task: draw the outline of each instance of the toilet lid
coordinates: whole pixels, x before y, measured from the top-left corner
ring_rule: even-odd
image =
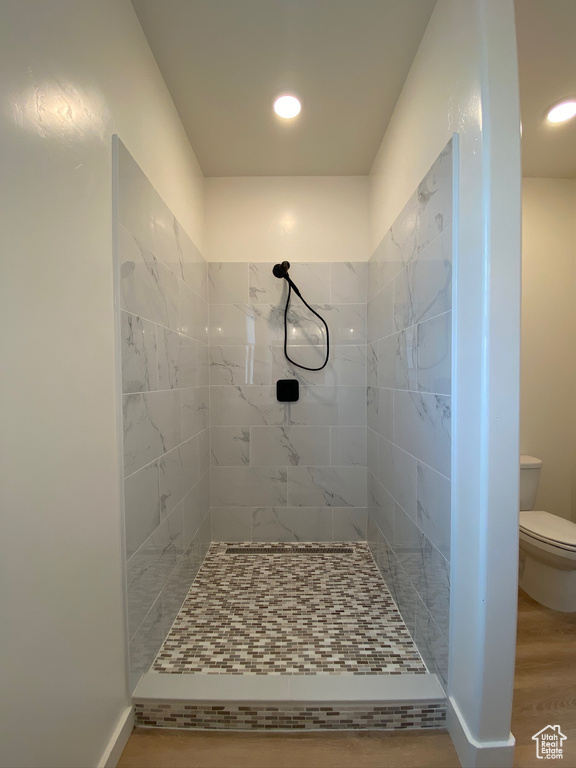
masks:
[[[576,550],[576,524],[568,520],[544,511],[538,511],[531,510],[527,511],[520,511],[520,529],[526,533],[545,542],[549,542],[564,548]]]

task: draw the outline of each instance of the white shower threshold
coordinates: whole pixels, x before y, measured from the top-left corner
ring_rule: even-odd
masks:
[[[147,727],[248,730],[303,730],[441,728],[445,726],[446,696],[437,676],[429,673],[383,581],[366,543],[302,543],[233,544],[213,543],[181,609],[149,672],[142,677],[134,694],[136,724]]]
[[[413,728],[445,728],[446,698],[443,689],[435,674],[369,675],[340,674],[292,675],[249,675],[192,673],[186,674],[165,674],[151,671],[143,676],[133,695],[137,724],[144,727],[251,730],[284,730],[367,729],[390,730]]]

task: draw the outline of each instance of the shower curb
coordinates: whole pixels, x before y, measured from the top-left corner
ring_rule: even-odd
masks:
[[[430,674],[374,675],[250,675],[170,674],[150,672],[143,676],[134,694],[136,724],[142,727],[212,730],[300,730],[371,729],[384,730],[445,728],[446,700],[444,692],[435,675]]]

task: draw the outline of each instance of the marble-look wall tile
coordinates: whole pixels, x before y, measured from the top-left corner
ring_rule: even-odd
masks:
[[[379,267],[379,287],[384,285],[412,260],[452,223],[452,162],[451,141],[423,179],[418,188],[410,198],[374,254]]]
[[[211,262],[208,266],[209,305],[221,303],[245,303],[250,300],[249,291],[249,284],[248,263],[231,263]]]
[[[203,259],[198,265],[198,287],[194,290],[208,303],[208,263]]]
[[[379,442],[380,436],[369,426],[367,429],[367,464],[368,472],[377,477],[379,473]]]
[[[448,631],[449,617],[449,591],[450,579],[448,562],[423,534],[415,523],[397,506],[395,511],[394,550],[399,561],[414,587],[436,623],[446,635]]]
[[[389,335],[395,330],[394,323],[394,284],[390,283],[379,291],[368,303],[367,310],[367,335],[368,341],[374,341],[378,339]]]
[[[250,427],[210,427],[211,443],[211,464],[214,466],[248,466],[250,463],[250,454],[251,450],[250,437]]]
[[[343,262],[331,264],[331,302],[338,304],[350,303],[353,304],[366,304],[367,298],[367,270],[368,266],[366,262]]]
[[[207,300],[207,285],[204,291],[203,278],[206,273],[206,265],[202,256],[198,248],[182,229],[181,231],[182,264],[182,270],[183,280],[199,295]]]
[[[181,398],[182,438],[186,440],[204,430],[209,426],[209,410],[210,400],[208,387],[198,387],[194,388],[182,390]]]
[[[252,539],[252,508],[238,507],[211,507],[211,535],[213,541],[238,542],[250,542]]]
[[[207,344],[200,343],[197,347],[197,385],[201,387],[204,386],[209,386],[210,380],[210,363],[209,348]]]
[[[378,539],[379,529],[372,517],[368,509],[367,530],[367,542],[375,562],[377,562]]]
[[[273,271],[274,262],[266,263],[249,263],[249,293],[250,301],[257,304],[264,303],[274,304],[285,303],[288,290],[288,286],[285,280],[277,278],[273,275]]]
[[[394,553],[387,540],[378,526],[377,527],[375,561],[395,602],[397,598],[395,591],[394,568],[393,563],[394,557]]]
[[[173,513],[161,524],[140,548],[127,562],[128,616],[130,640],[132,639],[152,605],[156,600],[182,553],[182,516]]]
[[[391,388],[395,387],[397,378],[396,371],[396,334],[392,334],[371,343],[374,370],[372,377],[372,382],[371,386],[377,387]]]
[[[179,322],[177,330],[186,336],[206,344],[208,340],[208,304],[206,300],[200,296],[185,283],[179,282]]]
[[[330,541],[332,537],[332,512],[328,509],[279,508],[269,507],[255,509],[253,515],[252,540],[256,542],[261,541]]]
[[[292,403],[279,403],[276,398],[276,388],[272,386],[211,386],[211,417],[213,426],[281,426],[285,425],[316,426],[365,426],[366,419],[365,388],[361,387],[338,386],[334,387],[321,385],[301,387],[299,401]]]
[[[247,304],[211,304],[209,308],[209,344],[218,346],[229,345],[252,344],[256,343],[255,312],[252,306]]]
[[[415,327],[410,327],[394,335],[394,349],[395,377],[394,388],[399,389],[418,390],[417,371],[417,337]]]
[[[415,633],[416,615],[418,600],[418,594],[388,541],[378,528],[377,559],[377,564],[407,627],[413,637]]]
[[[366,467],[288,467],[288,506],[312,507],[316,506],[355,507],[366,507],[367,496]]]
[[[158,389],[157,355],[156,325],[129,313],[121,311],[122,390],[124,394],[149,391]]]
[[[333,388],[329,387],[307,388],[308,400],[309,405],[312,406],[314,399],[314,394],[316,389],[321,390],[320,397],[324,397],[329,400],[335,396],[338,403],[338,416],[337,421],[332,423],[332,426],[366,426],[367,422],[366,387],[346,386],[338,386]],[[331,394],[335,389],[335,395]]]
[[[414,237],[407,225],[414,222],[413,211],[409,209],[404,211],[385,236],[375,251],[374,257],[376,264],[377,282],[380,289],[389,283],[404,267],[412,257],[414,253]]]
[[[374,386],[388,388],[418,390],[417,380],[416,335],[415,328],[407,328],[405,330],[380,339],[372,344],[375,372]]]
[[[379,285],[378,280],[378,263],[374,253],[367,264],[367,294],[366,298],[367,302],[371,301],[378,291],[384,285]]]
[[[197,351],[198,343],[187,337],[164,328],[158,327],[158,389],[169,389],[191,387],[197,386]]]
[[[417,325],[417,336],[416,353],[418,390],[447,395],[451,395],[451,360],[452,312],[447,312],[437,317]]]
[[[137,394],[125,395],[123,402],[124,444],[124,470],[126,476],[149,463],[181,443],[181,427],[180,418],[181,396],[179,390]]]
[[[365,541],[367,537],[367,508],[332,508],[333,523],[332,538],[333,541]]]
[[[159,478],[161,516],[165,517],[172,511],[197,481],[199,477],[199,443],[198,436],[195,437],[163,455],[157,462]]]
[[[335,385],[342,386],[357,385],[366,386],[367,380],[367,351],[365,345],[356,346],[348,345],[343,347],[337,346],[330,349],[330,359],[326,370],[324,384],[333,386]]]
[[[417,472],[417,523],[424,534],[438,549],[445,558],[450,562],[451,516],[451,485],[450,480],[418,461]]]
[[[257,349],[252,345],[216,345],[210,344],[209,349],[210,364],[209,369],[209,384],[216,386],[271,383],[271,381],[254,381],[254,357]],[[269,353],[269,348],[264,347],[264,351]]]
[[[267,386],[238,385],[238,386],[210,386],[211,403],[210,416],[212,426],[281,425],[286,421],[286,410],[289,406],[276,402],[275,387]]]
[[[204,546],[200,543],[201,535],[199,530],[197,534],[186,550],[164,587],[161,594],[162,606],[162,625],[164,638],[166,637],[185,599],[202,563]]]
[[[334,426],[330,428],[331,438],[331,443],[330,464],[333,466],[366,466],[367,462],[367,431],[365,427],[342,427]]]
[[[192,573],[190,568],[186,568],[185,557],[183,556],[174,570],[163,589],[159,599],[162,601],[162,628],[163,640],[167,636],[175,619],[179,612],[186,597],[197,572]]]
[[[394,391],[390,389],[376,388],[368,387],[367,392],[367,423],[380,435],[390,440],[393,440],[394,419]]]
[[[394,322],[395,330],[401,330],[451,310],[452,281],[451,240],[451,230],[447,229],[425,249],[418,254],[394,280]]]
[[[449,397],[424,393],[394,391],[394,441],[403,449],[445,476],[450,478],[451,444],[451,406]]]
[[[366,382],[367,386],[374,387],[379,386],[378,371],[378,349],[379,341],[367,343],[366,352]]]
[[[254,315],[254,338],[250,341],[258,345],[284,345],[284,304],[254,304],[250,305]],[[289,343],[293,343],[293,337],[304,338],[299,328],[298,315],[292,304],[289,313]],[[317,338],[323,340],[323,329],[317,325]]]
[[[145,617],[140,627],[132,639],[129,646],[130,670],[130,681],[131,691],[134,690],[142,675],[148,671],[164,640],[165,635],[163,631],[162,599],[159,595]]]
[[[372,255],[368,267],[368,382],[367,399],[369,491],[368,510],[368,537],[375,559],[430,671],[437,673],[446,684],[450,593],[449,574],[450,515],[451,351],[452,259],[452,147],[450,141]]]
[[[160,524],[160,514],[158,469],[155,462],[137,471],[125,479],[124,484],[125,512],[125,535],[126,557],[129,558],[143,543]]]
[[[305,263],[300,262],[291,264],[290,277],[298,287],[309,304],[325,304],[331,302],[330,289],[330,273],[331,265],[326,263]],[[249,292],[251,301],[258,303],[284,304],[286,300],[287,290],[286,280],[276,278],[272,273],[274,262],[267,263],[249,263]]]
[[[193,337],[204,344],[208,342],[209,326],[209,306],[207,300],[200,298],[194,303],[194,314],[193,318],[194,328],[194,332]]]
[[[370,515],[382,533],[391,545],[394,541],[395,505],[394,499],[377,479],[371,474],[368,479],[368,506],[370,511]]]
[[[281,467],[221,467],[213,466],[211,470],[211,504],[216,507],[237,506],[287,506],[287,480],[286,469]]]
[[[248,301],[243,293],[245,267],[222,264],[211,266],[210,345],[210,395],[212,435],[212,491],[229,495],[212,497],[213,508],[269,509],[287,506],[287,498],[255,498],[263,478],[254,479],[253,469],[286,473],[286,468],[320,467],[328,469],[332,460],[339,467],[366,472],[366,265],[294,264],[290,274],[308,301],[325,316],[330,327],[331,347],[329,364],[321,371],[303,371],[285,359],[283,349],[286,282],[273,277],[271,264],[248,264]],[[295,360],[311,367],[322,365],[325,356],[324,327],[303,305],[296,295],[290,305],[289,353]],[[276,381],[281,378],[296,378],[301,384],[299,401],[289,404],[279,403],[276,398]],[[325,509],[326,499],[324,493],[314,502],[295,501],[293,508]],[[278,480],[270,486],[268,477],[264,477],[264,492],[278,494]],[[322,540],[331,540],[332,528],[322,533]],[[344,506],[351,503],[349,498],[331,502]],[[361,510],[365,508],[365,479],[364,492],[359,500]],[[229,470],[241,472],[233,476],[221,474]],[[249,451],[245,438],[247,430],[250,435]],[[360,535],[348,524],[350,535]],[[234,493],[228,492],[224,486],[234,487]],[[331,432],[334,427],[351,428]],[[388,307],[392,324],[392,305]],[[238,437],[243,445],[234,445]]]
[[[302,371],[288,362],[281,347],[253,345],[211,345],[210,350],[211,361],[210,380],[211,385],[269,385],[282,378],[297,378],[301,384],[348,385],[366,385],[366,349],[364,345],[331,346],[328,365],[321,372]],[[314,367],[322,364],[325,356],[325,347],[290,346],[290,355],[299,362]]]
[[[121,308],[133,314],[174,330],[178,330],[179,313],[178,278],[143,245],[139,244],[134,236],[120,224],[118,234],[118,245],[120,268],[120,282]]]
[[[322,306],[317,310],[324,318],[329,326],[331,343],[337,345],[352,345],[365,344],[367,339],[367,305],[363,304],[334,304],[327,306]]]
[[[450,140],[420,184],[417,193],[419,204],[417,231],[417,242],[419,250],[425,247],[441,232],[452,224],[453,216],[453,192],[452,171],[453,165],[452,140]]]
[[[200,478],[180,503],[183,517],[183,546],[186,548],[190,543],[199,530],[206,517],[209,515],[210,505],[210,471],[203,474]]]
[[[416,520],[417,510],[416,475],[417,461],[414,457],[403,450],[397,445],[384,438],[380,437],[379,450],[379,462],[377,475],[378,479],[384,486],[395,500],[413,520]]]
[[[314,426],[264,427],[251,427],[251,466],[330,466],[330,428]]]
[[[151,204],[150,216],[152,225],[152,249],[156,256],[163,261],[178,278],[183,279],[182,249],[179,237],[185,233],[180,228],[176,220],[158,193],[154,189]]]
[[[206,551],[206,519],[209,514],[209,436],[206,428],[209,384],[207,268],[201,254],[122,145],[118,142],[118,192],[116,270],[119,280],[123,394],[123,405],[126,530],[131,682],[133,686],[155,654],[192,580],[190,562],[199,567],[198,557]],[[185,542],[196,541],[194,558],[183,555]]]
[[[448,656],[449,646],[447,637],[441,631],[422,602],[420,600],[417,606],[415,641],[419,651],[429,671],[437,675],[441,684],[446,690],[448,678]]]
[[[199,450],[199,476],[202,477],[205,473],[209,471],[211,464],[210,437],[210,429],[208,428],[198,434]]]

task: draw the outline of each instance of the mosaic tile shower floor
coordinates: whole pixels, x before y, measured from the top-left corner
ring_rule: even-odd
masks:
[[[238,545],[214,542],[169,633],[153,664],[152,671],[173,674],[194,673],[256,675],[284,674],[297,675],[340,674],[373,675],[426,674],[427,670],[417,650],[365,543],[327,544],[315,543]],[[339,546],[346,547],[352,553],[336,553],[328,551]],[[241,554],[227,554],[228,547],[240,550]],[[256,548],[269,553],[249,553]]]

